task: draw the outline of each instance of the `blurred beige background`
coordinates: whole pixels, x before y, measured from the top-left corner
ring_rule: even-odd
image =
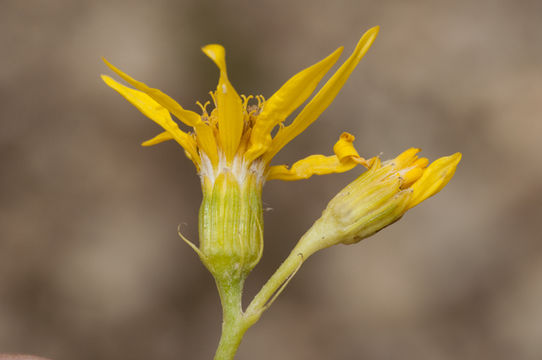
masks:
[[[238,359],[542,359],[542,176],[540,139],[542,132],[542,2],[537,0],[379,1],[172,1],[133,1],[3,0],[0,20],[0,352],[26,352],[61,360],[211,359],[219,337],[220,309],[214,283],[195,255],[175,234],[179,223],[190,238],[197,241],[197,212],[200,200],[199,182],[191,163],[173,142],[145,149],[138,144],[160,132],[159,128],[101,82],[99,73],[109,73],[99,56],[105,56],[131,75],[165,91],[189,109],[196,109],[195,100],[207,100],[218,79],[216,67],[198,50],[205,44],[216,41],[227,47],[230,78],[240,93],[270,95],[290,76],[344,44],[348,54],[366,28],[381,25],[381,35],[335,101],[318,122],[281,152],[274,163],[291,162],[313,153],[328,154],[343,129],[357,135],[356,146],[366,156],[382,153],[386,159],[411,146],[419,146],[430,159],[460,151],[465,154],[454,179],[442,193],[410,212],[400,222],[355,247],[338,246],[310,259],[271,309],[244,339]],[[266,241],[263,259],[249,279],[247,296],[254,294],[336,192],[354,178],[361,170],[291,183],[271,181],[264,188]]]

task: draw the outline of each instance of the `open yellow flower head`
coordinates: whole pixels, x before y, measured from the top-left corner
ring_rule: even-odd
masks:
[[[218,66],[219,78],[216,90],[210,92],[214,108],[208,111],[209,101],[204,104],[197,103],[201,109],[201,113],[186,110],[177,102],[161,91],[134,79],[105,60],[105,64],[132,87],[126,86],[103,74],[103,80],[144,114],[163,128],[163,132],[143,143],[144,147],[173,139],[182,146],[188,158],[192,160],[201,178],[203,197],[199,220],[200,246],[196,250],[203,262],[216,277],[237,270],[244,276],[257,264],[262,252],[262,221],[261,188],[264,182],[271,179],[292,180],[306,179],[315,174],[321,175],[348,171],[358,165],[368,166],[366,160],[360,156],[353,145],[354,138],[351,134],[343,133],[333,148],[334,155],[311,155],[294,163],[291,167],[285,165],[271,166],[270,161],[280,150],[313,123],[330,104],[377,36],[379,27],[374,27],[363,35],[351,55],[337,70],[291,122],[287,126],[283,123],[315,90],[320,81],[337,61],[342,51],[342,46],[324,59],[300,72],[291,78],[266,101],[261,95],[253,96],[239,95],[228,78],[224,47],[216,44],[204,46],[201,50]],[[182,130],[171,114],[183,124],[186,130]]]
[[[211,93],[214,109],[207,111],[208,102],[201,106],[201,114],[185,109],[169,96],[132,78],[105,60],[108,66],[133,88],[125,86],[106,75],[101,75],[104,81],[123,96],[144,114],[163,128],[163,132],[142,144],[148,146],[174,139],[183,147],[187,155],[194,163],[201,176],[214,180],[223,170],[230,170],[240,179],[249,171],[257,173],[263,179],[297,180],[307,178],[314,174],[327,174],[347,171],[359,164],[366,165],[365,160],[359,156],[352,144],[354,137],[349,134],[343,134],[338,141],[331,156],[313,155],[294,163],[290,168],[284,165],[269,166],[271,159],[287,144],[307,128],[328,107],[377,36],[378,27],[374,27],[363,35],[352,54],[292,121],[288,126],[282,123],[311,95],[321,80],[338,59],[342,51],[341,47],[316,64],[300,72],[287,81],[279,90],[266,100],[261,96],[240,96],[230,82],[227,73],[224,47],[216,44],[207,45],[201,49],[217,66],[220,74],[216,90]],[[181,130],[176,122],[171,118],[171,114],[188,127],[188,131]],[[273,137],[272,134],[275,128],[279,128]]]
[[[395,158],[381,163],[380,159],[376,158],[372,159],[370,169],[356,179],[337,194],[329,203],[322,215],[304,237],[301,241],[307,254],[339,243],[350,244],[358,242],[400,219],[406,211],[433,195],[439,192],[451,179],[461,158],[460,153],[440,158],[429,165],[428,158],[419,158],[416,154],[421,150],[412,148],[405,151]]]

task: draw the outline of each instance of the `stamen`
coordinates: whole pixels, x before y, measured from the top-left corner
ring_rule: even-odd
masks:
[[[258,115],[259,113],[259,107],[258,109],[257,105],[249,105],[247,109],[249,115],[254,116]]]
[[[217,107],[217,104],[215,96],[213,91],[210,91],[209,93],[213,101],[215,108]]]
[[[203,105],[198,101],[196,101],[196,103],[200,108],[202,112],[202,116],[207,117],[208,117],[208,113],[206,109],[207,107],[210,103],[210,101],[206,101]]]
[[[248,105],[249,101],[253,99],[254,97],[253,95],[249,95],[248,97],[244,95],[240,95],[243,101],[243,105],[242,105],[244,110],[249,114],[250,114],[250,106]]]
[[[262,108],[264,103],[265,103],[265,98],[261,95],[257,95],[256,98],[258,103],[257,105],[260,110]]]
[[[263,102],[265,101],[261,95],[255,95],[257,96],[249,95],[250,96],[241,95],[243,101],[243,105],[245,112],[245,123],[249,128],[253,126],[255,122],[256,117],[258,116],[262,109]],[[252,100],[256,100],[258,104],[249,104]]]

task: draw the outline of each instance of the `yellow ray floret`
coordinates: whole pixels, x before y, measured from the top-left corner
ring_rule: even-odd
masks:
[[[198,147],[202,148],[206,154],[211,160],[213,164],[218,163],[218,155],[216,143],[212,130],[208,125],[203,122],[199,114],[184,109],[173,99],[158,89],[150,88],[145,84],[134,79],[120,70],[110,63],[104,58],[103,60],[109,68],[119,75],[122,79],[140,91],[146,94],[157,103],[177,117],[181,121],[187,125],[193,127],[197,136]],[[112,84],[105,82],[110,86]],[[186,147],[185,150],[189,151]]]
[[[142,82],[136,80],[131,77],[120,70],[103,58],[104,63],[125,81],[137,89],[145,93],[177,117],[181,121],[190,126],[194,126],[202,121],[197,113],[183,109],[176,101],[158,89],[151,88]]]
[[[366,32],[359,41],[353,53],[322,88],[306,106],[290,125],[279,130],[268,151],[263,157],[267,162],[288,143],[301,133],[320,116],[320,115],[332,102],[354,69],[373,43],[379,31],[379,27],[374,27]]]
[[[173,136],[167,131],[165,131],[148,140],[143,142],[141,145],[144,146],[152,146],[173,139]]]
[[[335,63],[343,51],[342,46],[330,55],[316,64],[300,72],[291,78],[276,92],[266,101],[263,110],[258,116],[251,133],[250,143],[250,147],[246,154],[247,159],[252,160],[263,154],[267,149],[271,142],[271,132],[275,126],[282,122],[310,96],[320,81]]]
[[[340,138],[334,146],[335,155],[330,156],[318,155],[312,155],[296,162],[289,168],[285,165],[271,166],[267,178],[268,180],[275,179],[290,181],[303,179],[307,179],[313,175],[321,175],[333,173],[341,173],[349,170],[360,164],[368,167],[369,163],[358,154],[353,145],[354,136],[348,133],[343,133]]]
[[[237,150],[242,136],[244,125],[243,103],[240,97],[229,81],[227,76],[225,58],[225,50],[221,45],[211,44],[202,48],[204,53],[215,62],[220,71],[219,83],[214,94],[216,101],[216,105],[218,120],[218,126],[220,143],[228,161],[232,160]]]
[[[102,75],[104,82],[119,93],[146,116],[164,128],[166,132],[159,135],[159,136],[147,141],[145,145],[150,145],[150,143],[158,143],[170,139],[175,139],[185,150],[188,156],[195,164],[199,169],[199,157],[195,140],[188,134],[179,129],[178,125],[172,120],[169,112],[163,107],[149,96],[143,92],[129,88],[117,82],[108,76]]]

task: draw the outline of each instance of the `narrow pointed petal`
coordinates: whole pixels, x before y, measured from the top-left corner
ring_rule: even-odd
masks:
[[[172,119],[169,112],[162,106],[145,93],[128,87],[123,85],[106,75],[102,75],[102,78],[105,83],[119,93],[142,113],[166,130],[169,135],[174,139],[184,148],[186,152],[190,154],[189,158],[193,160],[199,169],[199,157],[197,151],[196,144],[194,140],[191,136],[179,129],[178,125]],[[151,141],[157,138],[150,140]]]
[[[321,175],[333,173],[341,173],[349,170],[360,164],[364,166],[369,167],[368,161],[359,156],[352,144],[354,138],[351,134],[343,133],[338,141],[334,146],[335,155],[330,156],[318,155],[312,155],[296,162],[289,168],[285,165],[274,166],[270,167],[267,177],[268,180],[277,179],[288,181],[306,179],[314,175]]]
[[[218,116],[219,139],[228,161],[232,161],[234,156],[237,151],[242,136],[244,124],[243,115],[243,103],[236,91],[229,81],[227,75],[225,59],[225,50],[221,45],[211,44],[202,48],[202,51],[216,64],[220,71],[220,75],[219,80],[215,94]]]
[[[123,72],[110,63],[104,58],[102,58],[105,64],[125,81],[137,89],[147,94],[170,112],[186,125],[194,127],[194,126],[202,121],[199,114],[184,109],[173,99],[158,89],[151,88],[142,82],[136,80]]]
[[[176,124],[171,118],[170,113],[162,106],[145,93],[128,87],[121,84],[110,77],[105,75],[101,76],[105,83],[119,93],[142,113],[165,129],[171,132],[176,130],[181,131]]]
[[[177,117],[180,120],[187,125],[194,127],[198,140],[205,145],[201,147],[203,151],[205,151],[214,165],[218,164],[218,159],[216,141],[212,131],[207,124],[202,121],[200,115],[194,112],[183,109],[177,102],[167,95],[161,92],[160,90],[148,87],[147,85],[132,78],[111,64],[104,57],[103,60],[106,64],[109,67],[124,80],[142,92],[146,94],[157,103]]]
[[[164,131],[151,139],[145,141],[140,145],[145,146],[152,146],[167,141],[174,139],[174,137],[168,131]]]
[[[291,77],[286,83],[267,100],[262,111],[257,118],[251,134],[250,147],[245,156],[249,162],[255,159],[266,151],[271,141],[271,130],[278,124],[283,121],[309,97],[323,77],[335,63],[341,54],[344,48],[340,47],[326,58]]]
[[[437,193],[450,181],[454,174],[458,164],[462,157],[461,153],[456,153],[450,156],[440,158],[430,164],[421,177],[411,187],[413,195],[408,207],[411,208],[435,194]]]
[[[269,162],[273,156],[317,119],[321,114],[332,102],[354,69],[373,43],[378,33],[379,27],[373,27],[364,34],[358,43],[353,53],[312,99],[292,122],[292,124],[280,130],[272,141],[271,145],[268,151],[264,156],[264,161]]]
[[[202,122],[194,127],[198,147],[206,153],[214,167],[218,166],[219,158],[216,140],[212,127]]]

